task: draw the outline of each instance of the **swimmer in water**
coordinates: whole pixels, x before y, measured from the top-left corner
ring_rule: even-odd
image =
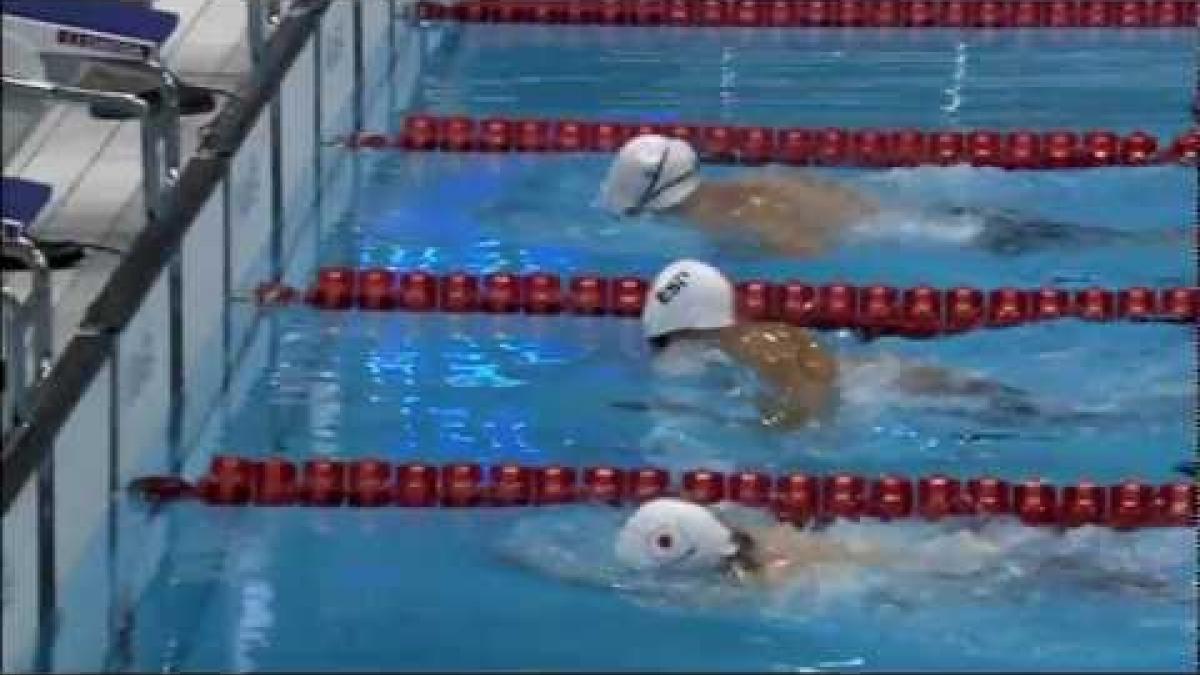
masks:
[[[918,573],[950,580],[976,577],[999,562],[1019,560],[1038,574],[1066,573],[1077,583],[1104,591],[1123,589],[1172,598],[1172,582],[1150,572],[1098,566],[1084,553],[1054,552],[1052,542],[1060,539],[1063,532],[1023,530],[1018,536],[986,533],[981,525],[935,534],[924,541],[907,541],[901,546],[835,533],[828,523],[803,529],[787,523],[755,525],[734,524],[729,515],[708,507],[674,498],[658,498],[641,505],[624,523],[615,540],[615,555],[621,564],[636,571],[678,574],[718,573],[740,585],[774,588],[806,577],[829,580],[866,568]],[[1039,541],[1042,554],[1031,557],[1019,551],[1021,542]]]
[[[980,421],[999,420],[1026,422],[1051,415],[1022,390],[969,373],[903,360],[894,356],[837,357],[826,350],[809,330],[780,322],[740,322],[735,318],[733,286],[718,270],[700,261],[680,260],[666,267],[654,280],[642,317],[644,334],[654,354],[656,370],[667,375],[686,374],[715,365],[743,366],[756,376],[760,390],[755,399],[760,418],[754,422],[766,427],[790,429],[822,424],[832,418],[841,404],[885,401],[892,406],[913,406],[954,414],[967,414]],[[643,404],[619,403],[615,407],[721,415],[680,404],[658,403]]]
[[[823,565],[880,564],[883,560],[879,551],[868,547],[853,548],[816,532],[810,534],[784,524],[758,529],[735,527],[706,507],[674,498],[660,498],[643,504],[625,523],[617,536],[615,549],[618,561],[635,570],[692,573],[717,571],[740,583],[777,585],[791,579],[806,566]]]
[[[977,247],[1001,255],[1015,255],[1043,249],[1144,242],[1168,242],[1187,237],[1188,229],[1132,233],[1110,229],[1028,217],[1004,209],[941,208],[921,219],[921,227],[912,226],[913,218],[888,217],[874,200],[844,185],[799,172],[781,176],[760,175],[745,179],[722,181],[701,179],[695,151],[686,141],[655,135],[642,135],[629,140],[617,153],[601,191],[599,205],[619,218],[650,214],[676,217],[714,235],[739,234],[754,239],[762,248],[779,253],[804,257],[814,256],[849,240],[890,239],[920,240]]]

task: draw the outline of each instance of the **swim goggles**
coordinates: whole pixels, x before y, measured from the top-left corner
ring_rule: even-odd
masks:
[[[651,179],[642,194],[633,206],[625,209],[622,213],[626,216],[638,215],[645,210],[647,205],[656,199],[668,190],[681,184],[695,175],[695,169],[689,170],[670,180],[660,185],[660,181],[670,155],[671,150],[668,145],[664,150],[651,175]]]

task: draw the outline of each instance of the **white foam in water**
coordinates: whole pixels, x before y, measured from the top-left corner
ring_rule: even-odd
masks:
[[[733,366],[731,358],[714,345],[688,340],[678,340],[668,345],[653,361],[653,367],[657,374],[669,377],[701,376],[710,366]]]
[[[875,357],[839,361],[838,386],[842,402],[850,406],[858,407],[867,411],[880,409],[887,405],[904,402],[908,397],[898,396],[891,386],[903,371],[902,363],[898,358],[888,355],[880,355]]]
[[[638,445],[652,463],[667,469],[680,470],[702,465],[710,469],[727,471],[733,468],[729,448],[743,444],[747,430],[753,430],[759,417],[753,398],[759,387],[752,373],[734,364],[726,354],[713,345],[691,341],[676,341],[654,357],[652,366],[655,376],[647,390],[647,411],[652,422],[651,428],[640,439]]]
[[[850,236],[861,241],[900,241],[911,243],[966,245],[972,243],[984,230],[984,219],[976,214],[965,213],[961,215],[941,214],[925,214],[895,210],[883,212],[855,223],[848,231]]]
[[[1036,176],[1003,171],[999,169],[981,168],[961,165],[946,167],[895,168],[856,174],[853,180],[874,193],[895,200],[902,195],[910,197],[909,205],[916,200],[926,203],[935,202],[958,204],[979,204],[984,201],[995,204],[1020,203],[1019,197],[1041,181],[1053,180],[1054,176],[1046,174]]]

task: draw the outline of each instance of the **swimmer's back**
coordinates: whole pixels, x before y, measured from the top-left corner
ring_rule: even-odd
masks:
[[[723,182],[707,182],[700,185],[679,210],[682,215],[711,230],[719,230],[732,227],[756,235],[765,246],[781,252],[800,255],[817,253],[829,247],[841,230],[875,211],[876,207],[862,196],[846,187],[812,176],[762,176],[752,179]]]
[[[750,323],[736,325],[721,331],[721,348],[739,362],[753,369],[765,385],[774,390],[760,395],[759,405],[765,426],[793,428],[824,419],[832,413],[836,404],[838,366],[835,358],[822,348],[810,331],[781,323]]]
[[[778,524],[768,527],[743,530],[753,542],[753,546],[741,561],[742,565],[734,571],[741,580],[771,586],[784,584],[804,575],[819,572],[825,575],[838,570],[849,572],[852,566],[884,566],[888,562],[879,548],[860,542],[855,546],[819,533],[801,531],[789,524]]]

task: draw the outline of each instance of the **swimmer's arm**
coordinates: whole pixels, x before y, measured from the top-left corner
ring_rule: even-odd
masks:
[[[1042,562],[1042,566],[1051,574],[1066,574],[1078,584],[1086,588],[1109,593],[1116,591],[1133,592],[1156,597],[1173,598],[1178,587],[1168,578],[1156,574],[1134,570],[1105,568],[1089,557],[1077,552],[1073,553],[1047,556]],[[1181,597],[1187,595],[1186,586],[1182,590]]]
[[[740,182],[709,184],[701,187],[678,211],[681,215],[713,233],[733,231],[751,237],[758,246],[779,253],[800,257],[811,257],[829,249],[838,223],[852,217],[838,200],[810,186],[800,188],[783,183],[767,181]]]
[[[807,256],[819,253],[831,247],[839,236],[839,231],[878,212],[878,206],[864,195],[843,185],[809,174],[796,174],[767,179],[758,188],[767,198],[767,203],[751,226],[759,236],[771,246],[782,253],[800,256]]]
[[[761,423],[765,426],[782,429],[793,429],[819,421],[831,413],[834,407],[837,365],[833,357],[818,346],[809,331],[779,324],[775,325],[752,325],[729,335],[723,342],[725,347],[735,358],[754,370],[770,390],[758,396],[757,402],[761,415]]]
[[[782,396],[762,395],[757,398],[756,403],[761,415],[759,424],[766,427],[784,430],[792,430],[805,427],[819,417],[813,406],[807,405],[801,400],[793,396]]]
[[[897,380],[897,386],[907,393],[918,394],[976,395],[1009,390],[1010,388],[979,376],[965,373],[946,367],[926,364],[908,363]]]
[[[821,238],[809,236],[802,233],[781,231],[777,228],[765,227],[756,232],[768,248],[783,255],[807,258],[816,256],[826,251],[829,247],[828,243]]]
[[[916,365],[902,373],[895,383],[902,393],[917,396],[956,398],[972,401],[976,404],[959,412],[980,420],[1010,423],[1034,420],[1049,424],[1081,424],[1092,425],[1118,423],[1127,418],[1127,413],[1119,410],[1090,410],[1060,401],[1040,400],[1028,391],[979,375],[938,366]],[[1022,438],[1033,438],[1024,432]],[[947,413],[954,411],[942,410]]]
[[[902,392],[918,396],[955,396],[982,399],[997,407],[1001,407],[1031,413],[1038,407],[1032,402],[1028,392],[983,376],[946,367],[926,364],[908,364],[900,374],[896,381],[896,385]]]
[[[836,202],[843,208],[865,215],[877,211],[879,207],[877,203],[866,195],[845,185],[810,172],[790,171],[784,174],[770,176],[764,180],[763,184],[779,190],[795,192],[799,191],[819,193],[832,202]]]

